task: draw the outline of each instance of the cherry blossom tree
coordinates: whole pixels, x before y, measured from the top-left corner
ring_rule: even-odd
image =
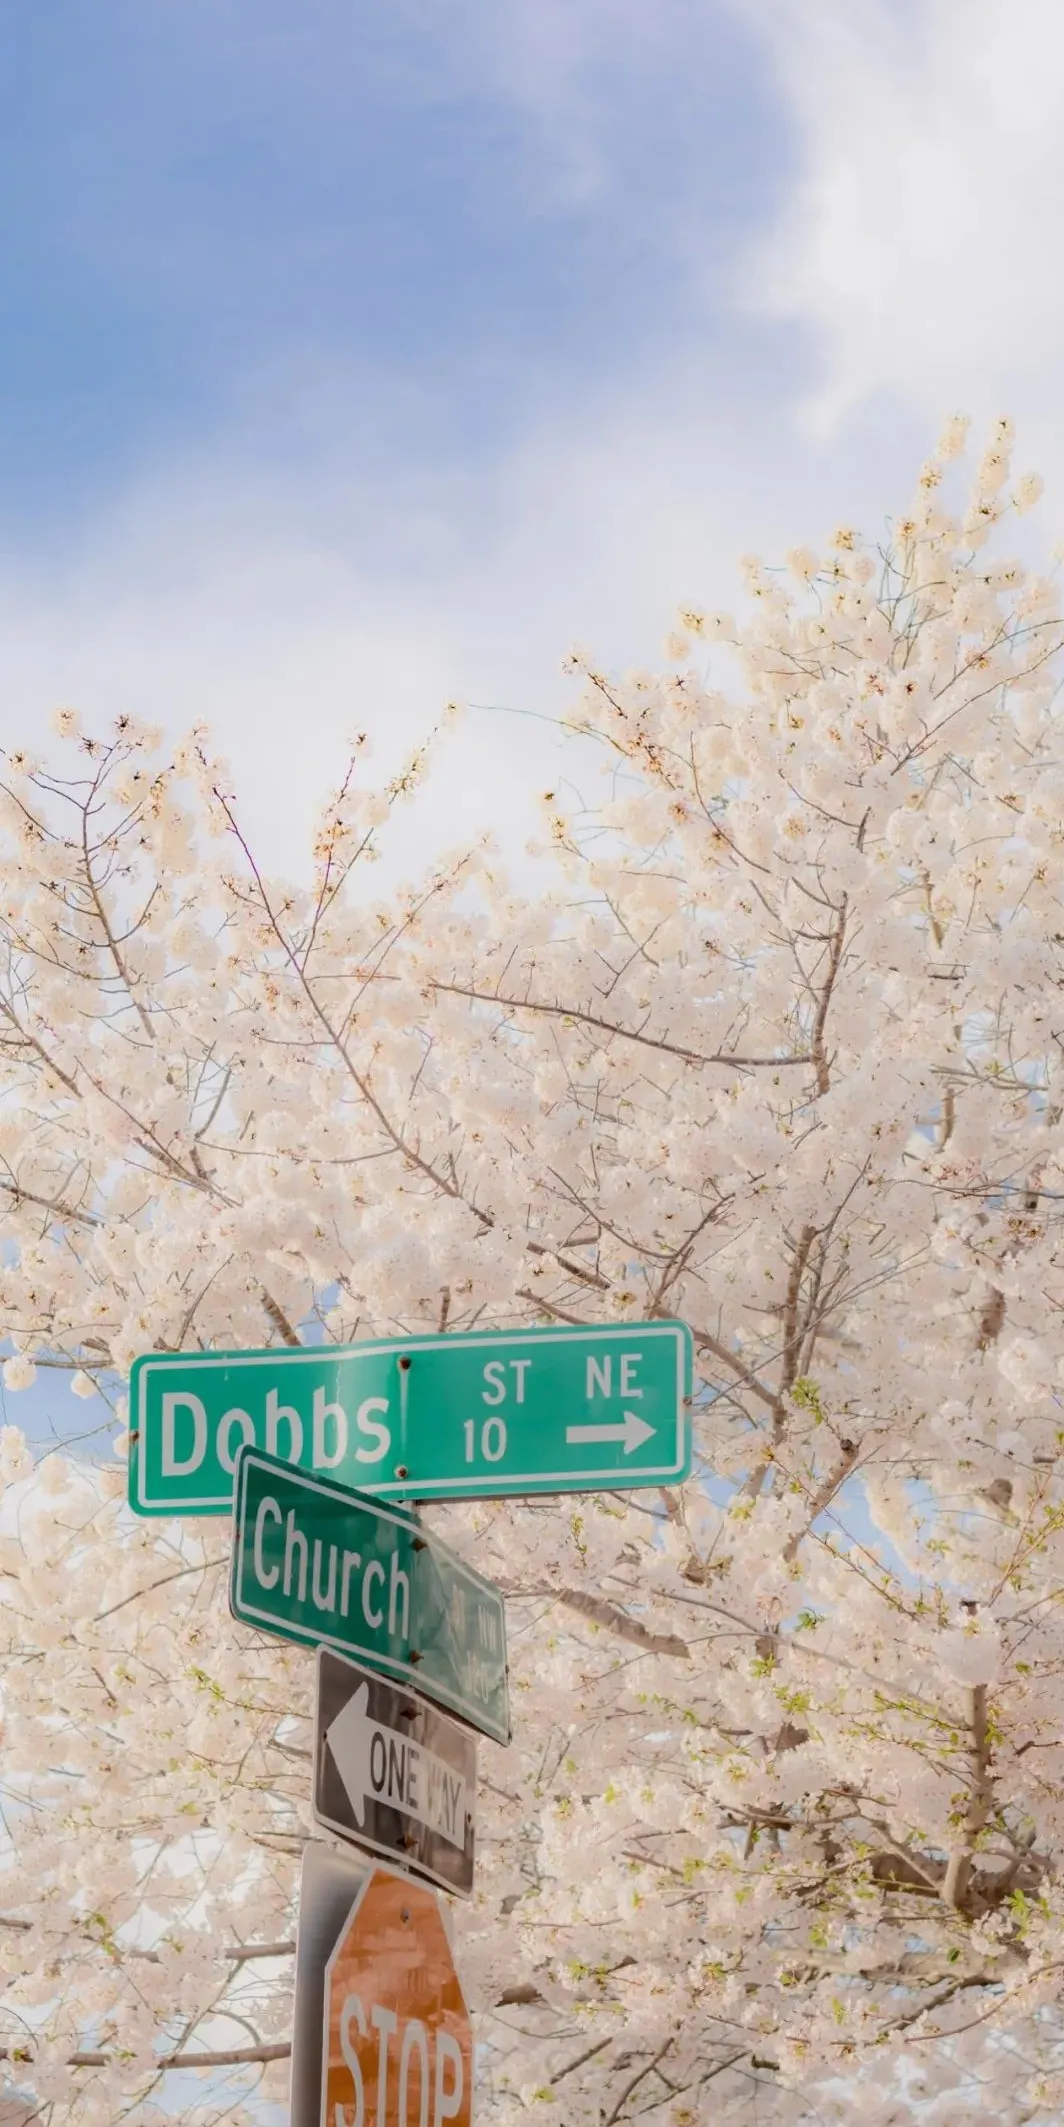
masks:
[[[522,896],[491,846],[456,852],[408,889],[375,894],[372,863],[390,814],[431,770],[428,750],[382,791],[367,783],[359,749],[322,818],[306,883],[274,880],[245,840],[229,776],[200,731],[175,752],[128,721],[98,740],[64,710],[49,759],[9,752],[0,807],[2,1315],[11,1391],[48,1365],[112,1401],[138,1352],[679,1315],[696,1339],[695,1476],[672,1493],[432,1507],[431,1520],[507,1593],[516,1730],[508,1752],[483,1744],[477,1895],[453,1920],[483,2046],[483,2118],[598,2127],[757,2118],[780,2121],[1053,2120],[1064,2097],[1064,1758],[1059,1711],[1064,1654],[1062,1133],[1064,766],[1056,692],[1064,631],[1054,582],[1005,552],[1041,484],[1011,477],[1011,427],[999,422],[963,500],[964,423],[953,422],[881,544],[847,529],[778,570],[744,561],[745,619],[690,609],[667,645],[668,671],[613,678],[581,654],[576,775],[605,777],[570,805],[546,794],[549,890]],[[225,1608],[225,1522],[135,1523],[120,1464],[31,1455],[14,1427],[0,1441],[5,1847],[0,1916],[8,2071],[51,2124],[252,2121],[285,2091],[296,1873],[309,1821],[310,1657],[235,1627]]]

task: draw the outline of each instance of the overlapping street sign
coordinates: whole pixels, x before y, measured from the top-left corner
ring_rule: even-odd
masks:
[[[305,1644],[326,1646],[358,1658],[370,1668],[408,1684],[503,1744],[510,1736],[503,1595],[401,1507],[363,1496],[246,1446],[238,1457],[229,1607],[239,1621]]]
[[[472,1893],[474,1869],[476,1751],[473,1736],[420,1697],[321,1646],[317,1657],[313,1807],[315,1821],[367,1850],[398,1860],[403,1866],[462,1896]]]
[[[426,1889],[383,1869],[359,1869],[347,1855],[314,1840],[304,1849],[296,1946],[289,2127],[470,2127],[473,2053],[468,2014],[437,1901]]]
[[[662,1321],[588,1328],[454,1335],[241,1353],[150,1354],[135,1361],[131,1381],[130,1503],[139,1514],[222,1513],[231,1508],[238,1449],[247,1442],[302,1469],[324,1472],[362,1493],[420,1499],[626,1489],[679,1482],[690,1470],[691,1335],[683,1323]]]

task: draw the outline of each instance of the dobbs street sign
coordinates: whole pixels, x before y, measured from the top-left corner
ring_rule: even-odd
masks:
[[[317,1657],[313,1815],[317,1823],[463,1897],[473,1888],[476,1748],[473,1736],[425,1700],[321,1646]]]
[[[373,1669],[408,1683],[501,1743],[510,1740],[504,1605],[501,1593],[400,1507],[383,1504],[245,1446],[238,1455],[229,1607],[237,1620],[292,1640],[355,1655]]]
[[[137,1359],[131,1373],[130,1501],[138,1514],[223,1513],[231,1508],[237,1453],[246,1442],[305,1470],[322,1471],[363,1494],[420,1498],[623,1490],[679,1482],[690,1470],[691,1335],[683,1323],[667,1321],[597,1327],[454,1335],[242,1353],[151,1354]]]

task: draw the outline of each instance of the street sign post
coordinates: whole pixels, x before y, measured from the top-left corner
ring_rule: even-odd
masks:
[[[292,1640],[356,1656],[373,1669],[411,1685],[499,1742],[509,1741],[510,1729],[506,1668],[505,1609],[502,1594],[402,1508],[364,1497],[245,1445],[237,1458],[230,1606],[237,1620]]]
[[[476,1749],[472,1735],[421,1698],[322,1646],[317,1653],[313,1810],[316,1823],[458,1895],[469,1896],[473,1888]]]
[[[326,1966],[358,1894],[368,1879],[369,1865],[321,1840],[310,1840],[303,1848],[295,1952],[289,2127],[321,2127],[322,2063]],[[376,2127],[370,2115],[364,2127]]]
[[[231,1508],[238,1450],[245,1443],[374,1496],[419,1499],[621,1490],[677,1483],[690,1470],[691,1335],[682,1322],[662,1322],[459,1335],[252,1352],[150,1354],[135,1361],[131,1381],[130,1502],[140,1515],[224,1513]]]
[[[377,1866],[359,1889],[325,1970],[320,2121],[364,2127],[470,2127],[472,2114],[473,2050],[470,2020],[437,1900],[430,1891]]]

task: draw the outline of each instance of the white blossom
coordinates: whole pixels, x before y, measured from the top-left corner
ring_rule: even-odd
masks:
[[[17,1354],[5,1361],[3,1367],[3,1381],[6,1388],[16,1392],[33,1387],[37,1377],[37,1367],[26,1355]]]
[[[432,1506],[429,1520],[507,1593],[514,1743],[481,1748],[476,1895],[454,1916],[456,1953],[476,2019],[485,2121],[746,2122],[986,2121],[1056,2100],[1064,2070],[1058,1979],[1064,1957],[1064,1485],[1064,1142],[1061,620],[1053,577],[996,550],[995,532],[1038,488],[1011,478],[1012,424],[995,423],[966,501],[951,496],[966,424],[954,419],[883,542],[843,524],[822,550],[744,563],[741,612],[685,603],[668,671],[614,675],[587,650],[573,654],[582,807],[562,783],[542,797],[549,859],[530,902],[494,854],[460,850],[394,894],[366,866],[432,762],[422,747],[384,788],[368,782],[362,745],[323,807],[302,876],[282,882],[247,849],[230,775],[199,728],[169,754],[147,726],[94,734],[57,719],[55,763],[11,747],[0,787],[0,1150],[5,1184],[0,1299],[5,1391],[32,1383],[35,1358],[107,1402],[87,1450],[34,1459],[16,1428],[0,1430],[0,1640],[7,1838],[0,1891],[5,2044],[52,2127],[252,2124],[284,2096],[285,2062],[205,2069],[198,2101],[153,2066],[175,2046],[263,2053],[289,2036],[295,1880],[310,1817],[311,1656],[236,1627],[226,1608],[227,1520],[136,1521],[124,1503],[133,1418],[116,1382],[149,1349],[200,1349],[679,1316],[693,1328],[695,1476],[667,1493]],[[597,744],[605,767],[597,803],[584,771]]]
[[[947,1674],[957,1682],[972,1687],[987,1685],[993,1682],[999,1670],[1002,1654],[1001,1636],[992,1620],[962,1615],[955,1624],[938,1636],[935,1646],[936,1657]]]
[[[1044,481],[1038,473],[1027,473],[1016,482],[1014,497],[1018,509],[1025,511],[1035,506],[1044,492]]]

